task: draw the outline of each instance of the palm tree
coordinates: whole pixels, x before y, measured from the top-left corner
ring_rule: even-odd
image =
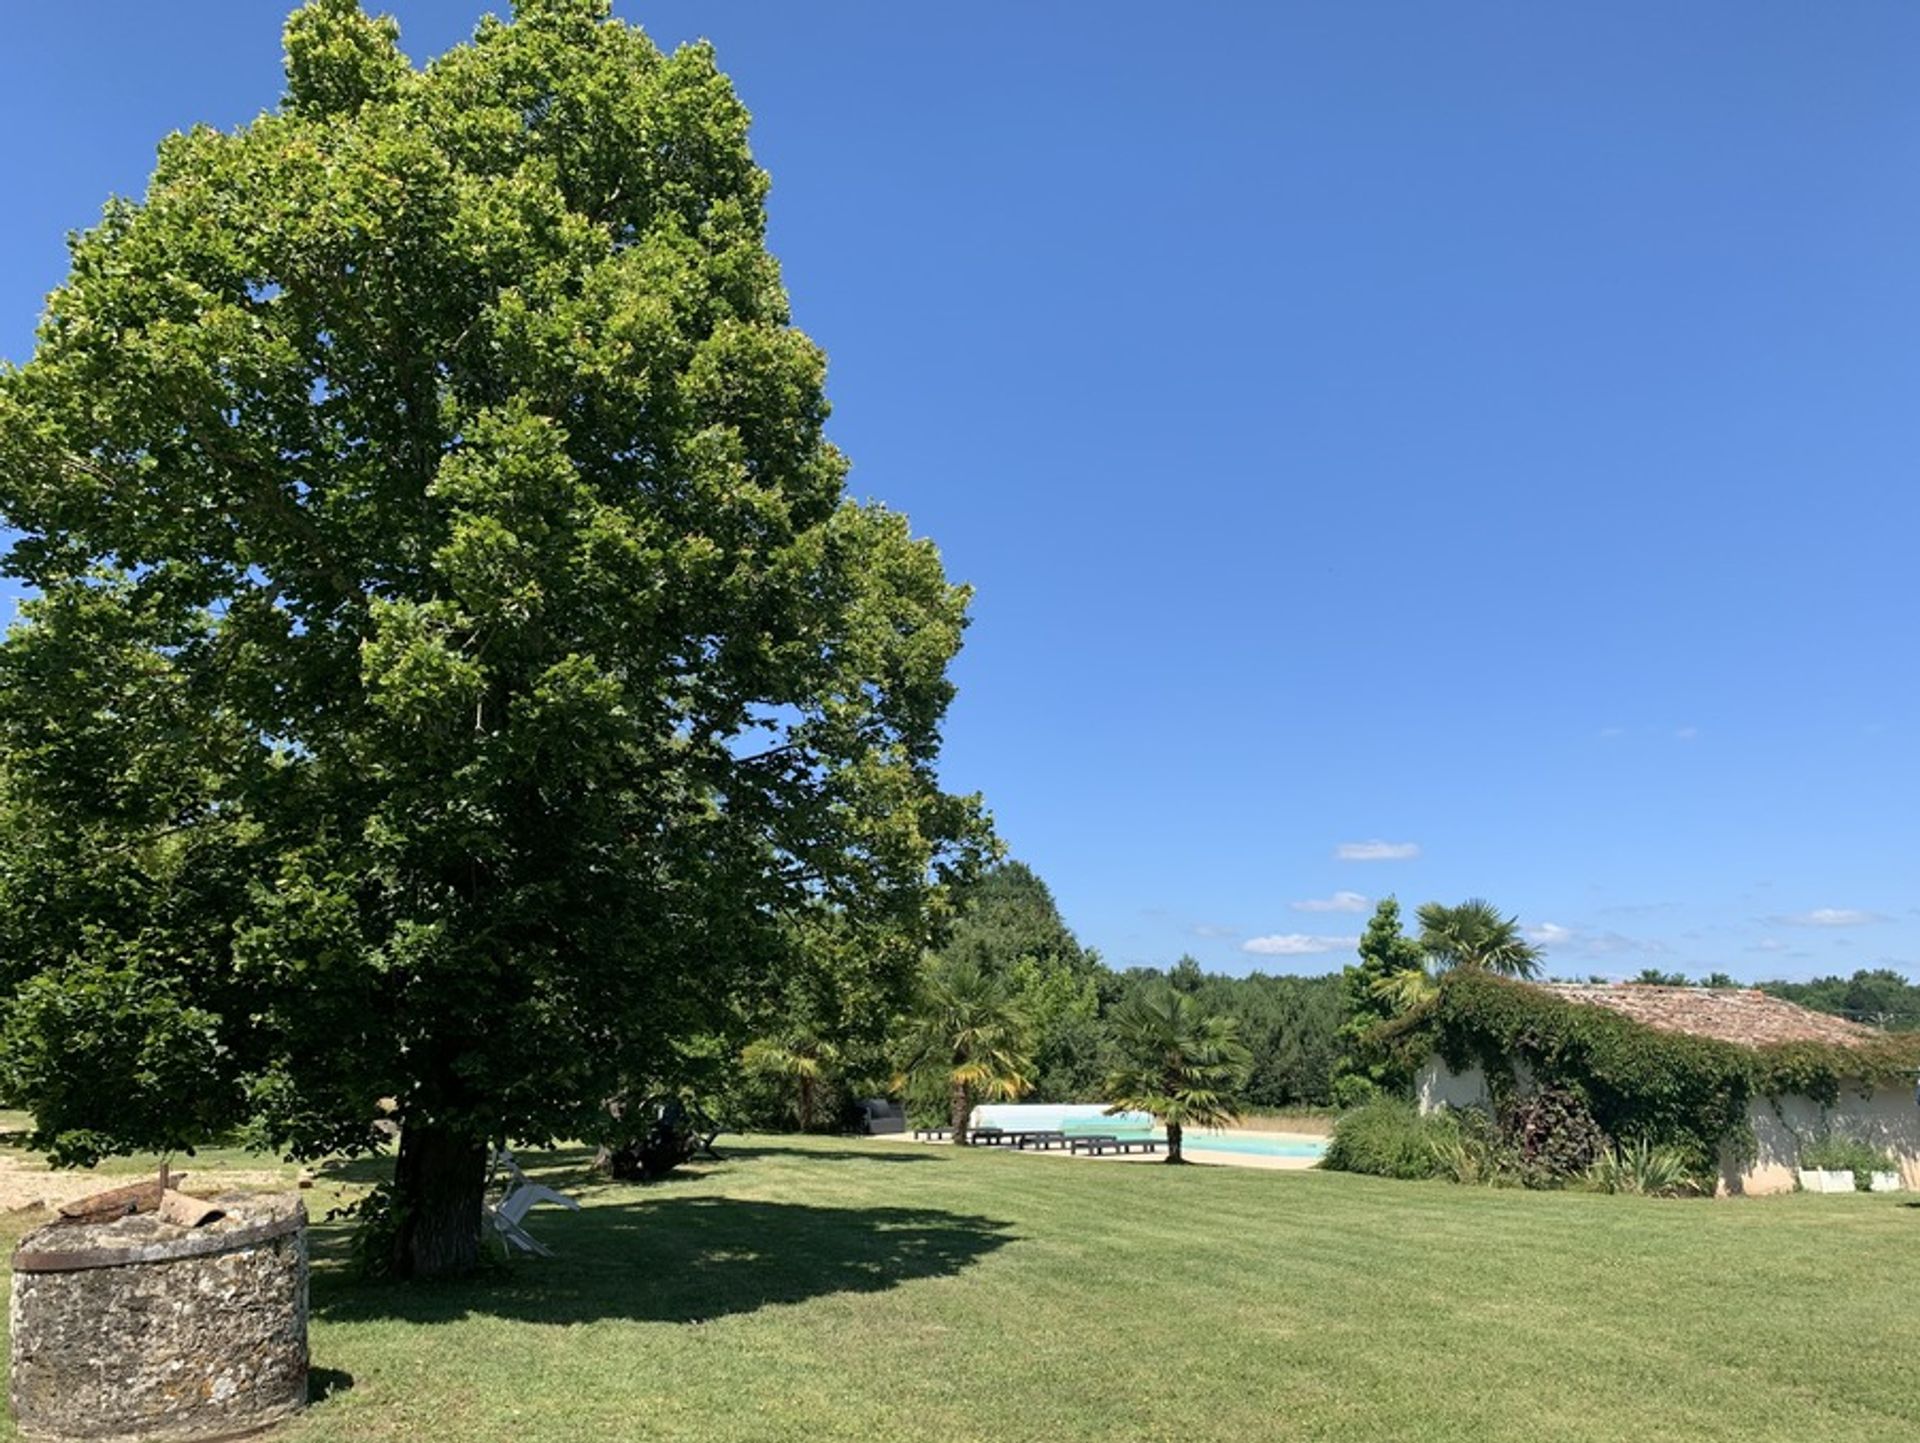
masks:
[[[1029,1089],[1032,1070],[1028,1025],[998,980],[971,963],[948,962],[931,969],[923,979],[921,993],[902,1045],[900,1069],[894,1087],[902,1089],[914,1083],[938,1086],[946,1093],[954,1143],[966,1144],[970,1116],[976,1101],[989,1098],[1013,1100]]]
[[[743,1050],[741,1060],[747,1070],[792,1083],[795,1089],[794,1110],[801,1132],[809,1131],[813,1124],[819,1091],[839,1059],[839,1050],[835,1045],[809,1030],[803,1029],[783,1035],[755,1040]]]
[[[1421,928],[1420,941],[1423,948],[1445,968],[1458,967],[1475,968],[1505,976],[1531,979],[1539,976],[1542,951],[1523,936],[1517,916],[1503,918],[1496,906],[1482,898],[1471,898],[1455,907],[1430,902],[1421,906],[1416,913]]]
[[[1114,1013],[1114,1034],[1121,1060],[1106,1082],[1109,1112],[1148,1111],[1167,1130],[1167,1163],[1183,1163],[1182,1140],[1186,1126],[1217,1127],[1233,1121],[1239,1113],[1233,1094],[1244,1081],[1251,1056],[1239,1038],[1237,1019],[1206,1013],[1194,996],[1163,984],[1135,993]]]
[[[1455,907],[1429,902],[1416,911],[1421,930],[1418,943],[1425,955],[1422,965],[1401,970],[1374,983],[1374,991],[1402,1013],[1430,999],[1437,990],[1441,976],[1451,970],[1475,970],[1531,980],[1540,974],[1542,950],[1523,935],[1517,916],[1505,917],[1487,899],[1471,898]]]

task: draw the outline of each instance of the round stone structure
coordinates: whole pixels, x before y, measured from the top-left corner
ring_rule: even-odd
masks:
[[[308,1392],[306,1211],[296,1196],[231,1194],[212,1200],[223,1216],[195,1228],[181,1227],[148,1212],[99,1223],[56,1223],[27,1234],[14,1253],[11,1301],[11,1403],[22,1437],[66,1443],[120,1443],[124,1440],[212,1440],[252,1432],[302,1409]]]

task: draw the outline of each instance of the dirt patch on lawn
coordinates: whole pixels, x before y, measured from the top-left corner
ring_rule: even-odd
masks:
[[[123,1175],[105,1176],[88,1170],[58,1171],[23,1164],[17,1159],[0,1154],[0,1212],[50,1211],[87,1195],[141,1179]],[[284,1173],[265,1170],[198,1170],[187,1166],[175,1174],[189,1192],[285,1190],[292,1184]]]

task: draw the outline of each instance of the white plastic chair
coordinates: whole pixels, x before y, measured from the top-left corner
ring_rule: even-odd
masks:
[[[553,1257],[553,1250],[526,1231],[523,1221],[527,1213],[537,1204],[550,1203],[577,1211],[581,1207],[578,1201],[547,1186],[529,1181],[509,1149],[502,1148],[493,1156],[489,1182],[490,1188],[496,1179],[504,1179],[499,1201],[485,1205],[485,1217],[509,1248],[544,1257]]]

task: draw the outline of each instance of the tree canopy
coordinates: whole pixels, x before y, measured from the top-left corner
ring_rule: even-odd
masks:
[[[1095,954],[1082,948],[1062,918],[1049,887],[1029,865],[1009,859],[989,869],[954,895],[954,920],[938,953],[938,962],[975,968],[1003,983],[1010,1003],[1027,1020],[1032,1046],[1031,1083],[1037,1095],[1055,1101],[1097,1100],[1104,1070],[1100,983],[1108,975]]]
[[[0,515],[19,536],[5,567],[36,596],[0,653],[0,966],[6,991],[0,1082],[63,1160],[162,1144],[247,1116],[296,1154],[365,1146],[377,1099],[397,1098],[403,1133],[398,1186],[413,1198],[400,1266],[430,1272],[472,1258],[486,1139],[567,1132],[633,1079],[669,1071],[686,1039],[724,1027],[741,997],[779,987],[810,928],[865,939],[840,954],[889,989],[911,976],[937,885],[984,834],[978,803],[943,794],[933,771],[968,599],[901,516],[845,497],[846,459],[825,439],[824,356],[792,321],[765,235],[767,179],[747,148],[748,115],[705,45],[664,54],[600,0],[527,0],[421,71],[353,0],[312,0],[288,21],[284,102],[246,126],[168,136],[144,199],[114,202],[73,248],[28,364],[0,375]]]

